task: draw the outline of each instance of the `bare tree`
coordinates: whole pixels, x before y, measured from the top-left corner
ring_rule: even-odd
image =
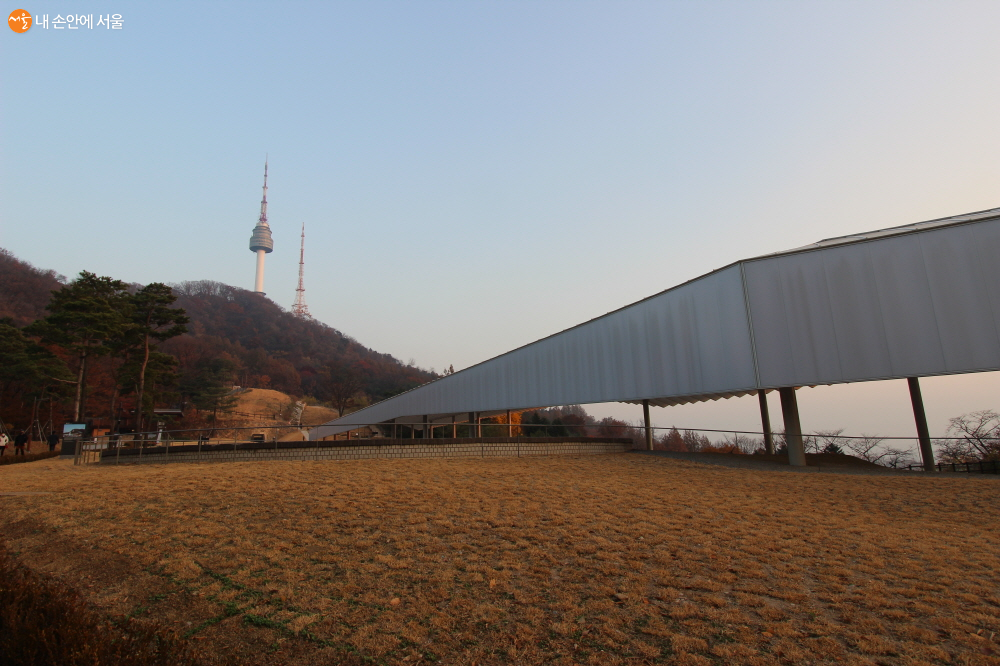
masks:
[[[911,450],[892,447],[887,447],[883,451],[878,463],[886,467],[894,468],[894,469],[908,466],[917,462]]]
[[[872,463],[893,468],[901,467],[912,463],[914,459],[910,450],[891,447],[882,447],[884,438],[876,435],[861,434],[861,437],[844,439],[842,444],[857,457]]]
[[[861,437],[845,439],[843,441],[844,445],[851,453],[857,457],[876,464],[880,456],[878,450],[884,438],[876,435],[861,434]]]
[[[361,398],[361,391],[364,386],[364,379],[355,367],[342,364],[333,364],[328,370],[329,381],[327,385],[327,391],[334,406],[337,410],[339,416],[343,416],[349,408],[357,404]]]
[[[733,433],[732,437],[725,435],[717,447],[728,448],[734,451],[739,451],[746,454],[752,454],[756,451],[763,448],[764,444],[762,439],[755,439],[743,434],[737,433]]]
[[[682,440],[686,447],[687,451],[692,452],[697,452],[707,448],[711,447],[711,442],[707,436],[700,434],[696,431],[689,430],[685,430],[681,436]]]
[[[843,453],[843,448],[842,444],[843,438],[839,436],[843,433],[843,428],[835,430],[817,431],[815,435],[819,452],[826,453]]]
[[[949,419],[948,434],[962,439],[939,441],[939,459],[945,462],[967,462],[977,460],[993,460],[1000,459],[1000,414],[992,410],[980,410]]]
[[[964,440],[943,439],[933,441],[933,447],[936,453],[938,462],[947,464],[971,462],[974,459],[970,452],[970,448]]]

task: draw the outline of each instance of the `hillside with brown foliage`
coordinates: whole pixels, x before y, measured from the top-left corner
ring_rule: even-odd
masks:
[[[197,281],[174,285],[178,306],[186,310],[191,319],[190,334],[170,341],[162,349],[177,356],[183,370],[193,358],[228,354],[238,363],[240,385],[262,388],[270,388],[294,395],[311,395],[322,400],[329,399],[329,381],[331,370],[351,369],[362,378],[362,391],[373,401],[380,400],[421,384],[433,378],[432,374],[415,367],[405,365],[390,355],[371,350],[352,338],[317,320],[300,318],[261,295],[217,282]]]
[[[11,318],[16,326],[22,327],[46,315],[45,307],[48,302],[52,291],[61,288],[67,279],[53,270],[44,270],[35,267],[31,264],[17,258],[6,249],[0,248],[0,319]]]
[[[227,384],[253,388],[274,389],[295,397],[310,396],[318,401],[336,400],[342,408],[355,407],[395,395],[433,379],[433,374],[371,349],[334,328],[312,318],[298,318],[265,297],[245,290],[212,281],[194,281],[172,285],[178,301],[173,306],[185,309],[191,320],[187,332],[160,345],[159,350],[176,358],[176,367],[167,366],[153,390],[157,406],[191,404],[188,388],[197,382],[207,363],[222,362]],[[52,270],[38,269],[0,247],[0,320],[6,319],[19,329],[48,315],[46,308],[54,291],[64,288],[67,279]],[[108,427],[134,407],[128,388],[116,384],[116,360],[107,356],[90,360],[83,416]],[[15,428],[26,428],[35,412],[43,425],[49,420],[58,425],[71,415],[64,406],[49,394],[44,405],[13,386],[0,398],[0,419]],[[73,358],[54,348],[54,352],[72,365]]]

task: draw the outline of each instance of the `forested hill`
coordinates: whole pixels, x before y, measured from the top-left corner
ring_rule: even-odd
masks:
[[[275,389],[294,395],[310,395],[322,400],[330,400],[338,387],[355,386],[373,402],[422,384],[434,377],[431,373],[402,363],[390,355],[376,352],[331,327],[316,320],[298,318],[265,297],[246,290],[211,281],[195,281],[172,285],[178,298],[175,305],[186,310],[191,320],[188,333],[168,341],[160,349],[177,357],[181,380],[194,373],[209,359],[227,358],[235,368],[234,382],[243,386]],[[10,318],[18,328],[47,315],[45,308],[53,290],[62,288],[67,279],[51,270],[39,269],[0,248],[0,319]]]
[[[275,389],[294,394],[307,394],[323,399],[328,398],[325,385],[332,378],[342,377],[346,372],[359,375],[369,399],[380,400],[428,381],[434,376],[416,367],[405,365],[390,355],[374,351],[329,326],[315,320],[296,317],[267,298],[246,290],[211,281],[198,281],[172,285],[178,297],[176,305],[185,309],[190,318],[189,334],[167,342],[162,349],[179,357],[183,367],[188,356],[227,352],[241,362],[243,384]]]
[[[28,263],[18,259],[5,249],[0,248],[0,319],[11,318],[16,326],[22,327],[46,315],[45,306],[48,302],[52,291],[61,288],[65,280],[64,276],[58,275],[55,271],[38,269]]]

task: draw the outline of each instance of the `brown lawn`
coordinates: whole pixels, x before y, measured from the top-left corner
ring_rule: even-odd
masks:
[[[575,458],[290,462],[96,468],[50,460],[0,468],[0,491],[36,491],[52,495],[0,496],[0,531],[28,565],[72,581],[109,612],[145,615],[190,634],[206,653],[248,664],[414,664],[589,663],[768,664],[773,663],[1000,664],[1000,481],[984,478],[933,478],[781,473],[710,467],[668,459],[626,454]]]

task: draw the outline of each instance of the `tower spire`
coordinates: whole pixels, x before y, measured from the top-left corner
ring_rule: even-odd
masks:
[[[301,318],[312,318],[305,300],[304,277],[304,224],[303,222],[301,234],[300,257],[298,283],[295,301],[292,307],[292,313]]]
[[[268,225],[267,214],[267,183],[268,161],[266,156],[265,162],[263,192],[261,206],[261,210],[259,218],[259,224]]]

